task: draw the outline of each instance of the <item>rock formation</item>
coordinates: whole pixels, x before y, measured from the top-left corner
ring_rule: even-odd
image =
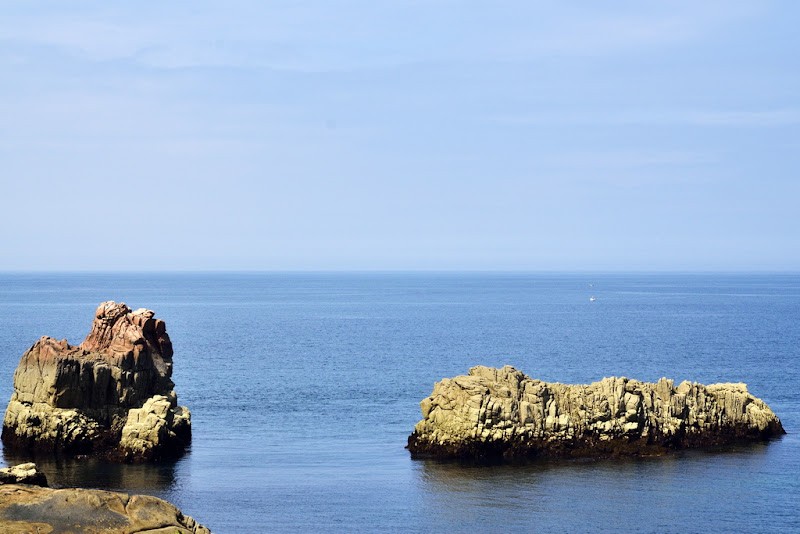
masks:
[[[545,456],[582,456],[586,457],[659,454],[679,448],[723,445],[739,441],[760,440],[785,433],[779,420],[765,403],[749,394],[745,384],[716,384],[706,386],[686,381],[675,387],[672,380],[662,378],[655,384],[614,377],[587,385],[568,385],[532,379],[510,366],[499,369],[480,366],[469,369],[469,376],[459,376],[436,383],[432,395],[420,403],[423,417],[407,441],[412,455],[477,460]]]
[[[190,410],[178,405],[171,378],[173,349],[163,321],[155,318],[153,311],[142,309],[131,311],[124,303],[106,302],[98,306],[89,336],[77,347],[46,336],[37,341],[23,356],[14,375],[14,391],[4,417],[2,439],[6,447],[72,454],[97,454],[122,461],[145,461],[181,454],[191,438]]]
[[[0,485],[0,531],[6,534],[51,533],[72,533],[95,534],[112,532],[131,534],[210,534],[210,531],[166,501],[151,496],[137,495],[130,496],[122,493],[83,489],[52,489],[26,485]]]

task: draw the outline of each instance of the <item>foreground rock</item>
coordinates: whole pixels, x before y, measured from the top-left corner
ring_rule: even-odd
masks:
[[[37,466],[33,463],[26,463],[13,466],[8,468],[0,469],[0,484],[29,484],[41,486],[47,486],[46,476],[38,470]]]
[[[436,383],[432,395],[421,402],[423,417],[408,440],[408,448],[412,454],[439,458],[484,459],[547,456],[580,456],[585,457],[658,454],[681,448],[723,445],[745,440],[761,440],[785,433],[779,420],[765,403],[749,394],[744,384],[716,384],[706,386],[686,381],[675,387],[672,380],[662,379],[655,384],[614,377],[587,385],[567,385],[533,380],[509,365],[499,369],[479,366],[470,369],[469,376],[459,376]]]
[[[211,534],[208,529],[196,523],[191,517],[185,516],[173,505],[155,497],[85,489],[54,489],[25,485],[0,485],[0,531],[5,534],[52,533],[78,533],[87,534],[115,532],[133,534]]]
[[[164,322],[154,317],[154,312],[144,309],[132,311],[123,303],[105,302],[97,309],[91,332],[79,346],[71,346],[65,341],[43,336],[24,354],[14,375],[14,390],[3,420],[2,440],[7,447],[73,454],[99,454],[115,460],[147,461],[181,454],[191,438],[190,412],[178,405],[171,378],[173,350]]]

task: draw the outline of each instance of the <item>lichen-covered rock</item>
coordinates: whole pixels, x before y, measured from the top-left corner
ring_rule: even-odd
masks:
[[[484,459],[547,456],[609,456],[659,454],[678,448],[722,445],[743,440],[760,440],[785,433],[778,418],[765,403],[749,394],[744,384],[715,384],[706,386],[686,381],[674,388],[673,381],[663,378],[655,384],[613,377],[587,385],[568,385],[534,380],[508,365],[500,369],[479,366],[470,369],[469,376],[459,376],[436,383],[432,395],[420,403],[423,417],[407,441],[412,454],[441,458]]]
[[[122,493],[85,489],[54,489],[15,485],[0,485],[0,532],[7,534],[52,533],[68,533],[95,534],[112,532],[130,534],[210,534],[210,531],[166,501],[151,496],[137,495],[130,496]]]
[[[14,375],[14,390],[3,420],[2,440],[7,447],[73,454],[101,454],[113,459],[143,461],[180,454],[191,439],[190,415],[188,409],[178,406],[172,379],[172,346],[163,321],[155,318],[153,311],[142,309],[131,311],[124,303],[106,302],[98,306],[90,333],[79,346],[71,346],[65,341],[43,336],[24,354]]]
[[[43,473],[39,471],[35,463],[25,463],[14,466],[8,468],[0,469],[0,485],[5,484],[26,484],[42,486],[47,486],[47,482],[46,477]]]

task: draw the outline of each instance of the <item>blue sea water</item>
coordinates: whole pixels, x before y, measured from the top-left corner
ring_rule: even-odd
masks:
[[[188,454],[177,462],[131,466],[36,458],[53,485],[75,485],[150,494],[169,500],[218,534],[247,532],[358,531],[385,532],[800,532],[800,274],[481,274],[433,273],[257,274],[0,274],[0,403],[11,397],[13,372],[23,352],[44,334],[77,344],[87,335],[96,305],[105,300],[123,301],[133,308],[148,307],[165,320],[175,349],[174,378],[180,403],[191,408],[194,440]],[[411,459],[403,446],[421,415],[418,402],[430,394],[435,380],[462,374],[475,365],[513,365],[536,379],[585,384],[611,375],[654,381],[662,377],[706,383],[743,381],[778,414],[789,434],[778,440],[716,451],[695,451],[664,457],[623,460],[532,462],[528,464],[480,467]],[[6,465],[29,459],[4,451]]]

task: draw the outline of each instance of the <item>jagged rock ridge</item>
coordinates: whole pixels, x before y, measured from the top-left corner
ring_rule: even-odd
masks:
[[[778,418],[765,403],[749,394],[745,384],[715,384],[707,386],[686,381],[675,387],[673,381],[663,378],[655,384],[614,377],[587,385],[568,385],[534,380],[508,365],[500,369],[478,366],[470,369],[469,376],[459,376],[436,383],[432,395],[420,403],[423,417],[407,441],[412,454],[443,458],[482,459],[546,456],[609,456],[658,454],[679,448],[722,445],[743,440],[758,440],[785,433]]]
[[[164,321],[154,318],[154,311],[143,309],[133,311],[124,304],[108,301],[97,308],[91,331],[78,347],[46,336],[40,339],[24,354],[14,375],[14,391],[4,417],[2,435],[3,443],[9,447],[75,454],[101,454],[117,460],[142,461],[181,454],[191,438],[190,412],[178,405],[171,378],[173,350]]]

